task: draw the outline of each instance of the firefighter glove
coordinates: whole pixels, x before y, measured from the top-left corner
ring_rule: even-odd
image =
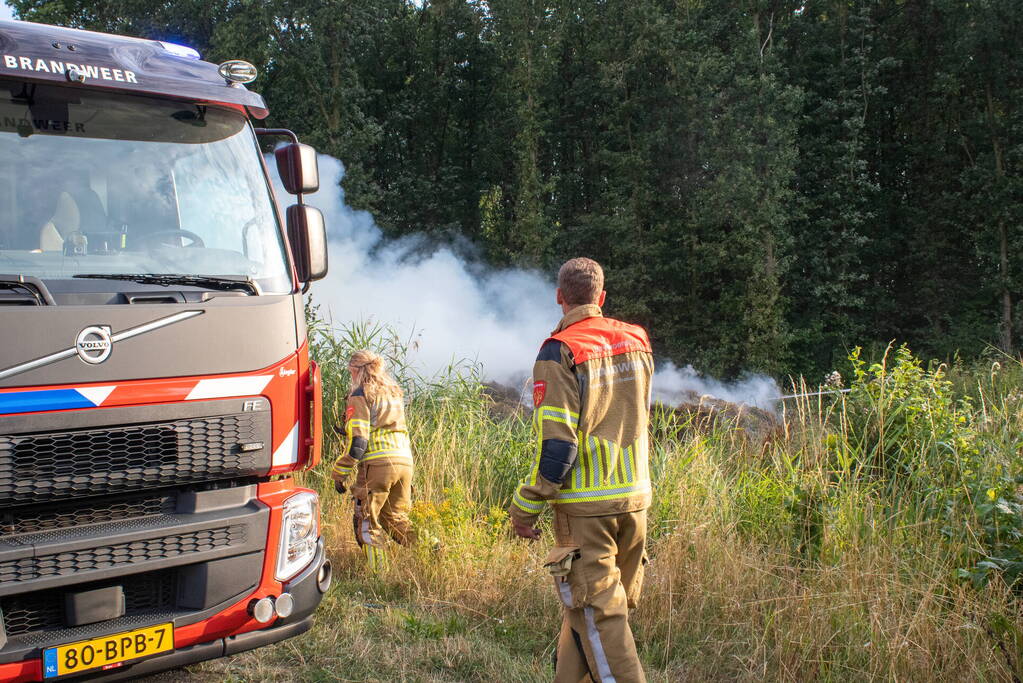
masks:
[[[540,532],[535,528],[529,525],[520,522],[512,518],[511,522],[515,533],[519,537],[531,540],[535,540],[540,538]]]

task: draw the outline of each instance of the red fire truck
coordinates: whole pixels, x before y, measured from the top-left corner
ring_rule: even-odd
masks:
[[[255,67],[239,60],[213,65],[181,45],[27,23],[0,21],[0,681],[38,681],[56,678],[123,679],[262,646],[305,632],[332,576],[320,536],[318,495],[297,485],[291,475],[318,463],[321,437],[319,372],[309,357],[302,293],[327,270],[323,216],[301,198],[318,187],[315,152],[286,131],[255,128],[250,121],[268,116],[264,100],[243,85],[255,78]],[[289,138],[275,150],[277,171],[296,204],[280,213],[260,148],[259,135]]]

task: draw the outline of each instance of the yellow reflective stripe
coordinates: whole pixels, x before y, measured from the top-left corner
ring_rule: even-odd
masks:
[[[616,466],[616,462],[617,445],[612,442],[608,441],[605,444],[605,449],[606,479],[610,484],[617,485],[622,484],[618,480]]]
[[[579,445],[579,449],[576,461],[573,466],[570,476],[573,481],[576,488],[582,488],[582,464],[587,446],[587,440],[583,439],[581,433],[577,435],[577,441]]]
[[[394,450],[380,451],[363,458],[362,462],[386,457],[398,459],[403,459],[412,461],[413,457],[408,450]]]
[[[627,483],[631,481],[626,478],[624,466],[624,461],[622,460],[625,449],[617,444],[613,444],[612,460],[615,474],[614,481],[620,485]]]
[[[581,488],[586,488],[590,486],[590,477],[589,473],[591,469],[589,465],[593,445],[591,436],[590,438],[586,440],[586,446],[578,460],[581,472]]]
[[[631,486],[644,483],[639,478],[631,475],[631,471],[625,470],[626,481],[621,481],[621,477],[610,477],[610,479],[604,482],[591,483],[587,474],[583,473],[581,477],[577,475],[574,478],[574,487],[562,489],[563,492],[570,493],[590,491],[605,491],[619,488],[623,486]],[[632,449],[626,449],[622,452],[628,464],[629,452]],[[642,477],[643,481],[647,477]],[[580,485],[580,478],[582,482]]]
[[[396,448],[380,448],[366,454],[366,455],[363,459],[385,453],[408,453],[411,457],[411,450],[407,447],[400,446]]]
[[[334,472],[340,474],[345,475],[350,474],[353,468],[351,466],[347,466],[335,465],[333,469]]]
[[[587,440],[588,446],[584,465],[583,478],[583,488],[586,489],[596,485],[593,475],[593,467],[592,462],[593,458],[593,454],[597,446],[597,438],[591,437]]]
[[[566,409],[562,409],[549,406],[544,406],[538,409],[542,420],[545,420],[562,423],[574,429],[578,426],[579,418],[578,414]]]
[[[376,431],[371,434],[367,450],[367,456],[386,451],[393,451],[397,450],[410,449],[410,441],[406,432],[402,431]]]
[[[569,474],[569,480],[571,487],[563,490],[574,491],[597,490],[634,483],[637,479],[632,476],[632,467],[628,460],[631,449],[623,449],[612,441],[593,437],[583,438],[580,433],[579,438],[580,451],[577,460]]]
[[[599,489],[573,492],[563,489],[557,498],[551,501],[552,504],[562,504],[582,502],[591,502],[613,500],[627,498],[639,494],[651,492],[649,481],[644,483],[625,487],[603,487],[611,492],[603,492]],[[572,493],[576,495],[566,495]]]
[[[532,501],[523,497],[517,490],[513,497],[513,504],[517,507],[528,513],[538,513],[543,511],[544,501]]]
[[[579,414],[566,408],[560,408],[555,406],[545,405],[540,407],[540,410],[545,414],[560,416],[566,419],[570,419],[579,420]]]
[[[577,459],[566,479],[566,487],[560,489],[558,498],[551,503],[610,500],[627,497],[650,490],[649,474],[644,466],[641,471],[638,467],[637,449],[646,447],[642,439],[625,449],[613,441],[577,433],[579,451]]]
[[[617,485],[621,485],[622,482],[618,481],[616,462],[618,446],[612,442],[608,441],[605,447],[606,479],[610,484]]]
[[[350,452],[354,437],[353,432],[353,420],[348,420],[345,425],[345,435],[346,439],[343,452],[346,454]],[[339,472],[342,474],[347,474],[347,472]]]
[[[586,488],[591,488],[600,485],[596,475],[596,470],[595,455],[599,446],[599,442],[594,440],[588,452],[586,462],[586,469],[584,473],[584,480]]]
[[[580,471],[580,489],[589,486],[589,469],[588,465],[589,459],[589,454],[592,449],[592,437],[585,442],[586,446],[581,455],[577,460]]]
[[[618,484],[612,483],[593,485],[575,488],[564,488],[560,489],[560,492],[567,493],[579,493],[591,491],[597,491],[595,492],[617,489],[626,486],[649,485],[649,482],[633,481],[635,482],[626,482],[623,484]]]

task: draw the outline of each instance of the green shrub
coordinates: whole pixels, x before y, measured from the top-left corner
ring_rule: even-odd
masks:
[[[1010,680],[1023,656],[1020,592],[1023,424],[1023,367],[1004,356],[986,365],[927,365],[901,347],[868,364],[857,350],[850,357],[850,393],[786,404],[781,427],[758,442],[723,424],[698,429],[664,406],[654,408],[651,423],[651,471],[655,493],[648,516],[650,564],[634,628],[651,681],[683,680],[935,679]],[[346,679],[467,680],[490,674],[505,680],[550,680],[549,661],[559,620],[558,603],[541,564],[551,534],[533,544],[510,537],[506,512],[514,487],[536,456],[528,415],[496,416],[475,365],[456,363],[428,378],[408,364],[414,344],[370,321],[334,328],[315,320],[309,338],[324,373],[327,416],[341,414],[349,381],[344,367],[351,349],[369,346],[387,355],[407,395],[407,413],[416,464],[412,520],[422,536],[441,539],[440,551],[425,543],[410,551],[395,549],[385,572],[367,576],[349,528],[350,502],[331,490],[328,473],[341,441],[329,434],[323,466],[298,478],[324,492],[324,532],[338,578],[310,635],[278,647],[298,650],[308,666],[293,670],[294,656],[264,652],[242,659],[248,679],[322,680],[324,670]],[[338,637],[358,644],[337,648]],[[264,667],[276,660],[280,674]]]
[[[996,573],[1011,585],[1019,585],[1023,566],[1023,501],[1020,491],[1019,437],[1002,428],[1014,419],[1017,385],[1001,381],[993,369],[974,396],[957,390],[942,364],[925,369],[904,345],[869,367],[859,356],[858,349],[849,356],[856,377],[840,416],[857,472],[884,484],[890,509],[901,512],[899,519],[939,523],[951,551],[960,553],[958,575],[981,587]]]

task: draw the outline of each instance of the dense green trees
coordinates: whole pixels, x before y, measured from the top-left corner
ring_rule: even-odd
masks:
[[[928,355],[976,354],[990,344],[1014,352],[1023,333],[1020,164],[1023,153],[1023,6],[1002,0],[588,0],[434,0],[186,0],[153,4],[142,0],[13,0],[22,18],[187,42],[212,59],[245,57],[262,68],[258,85],[272,107],[272,124],[287,126],[347,164],[346,195],[354,206],[372,211],[388,235],[426,233],[444,241],[467,236],[491,263],[551,269],[567,256],[586,253],[608,266],[611,311],[649,326],[661,351],[714,372],[821,372],[831,368],[851,345],[905,341]]]

